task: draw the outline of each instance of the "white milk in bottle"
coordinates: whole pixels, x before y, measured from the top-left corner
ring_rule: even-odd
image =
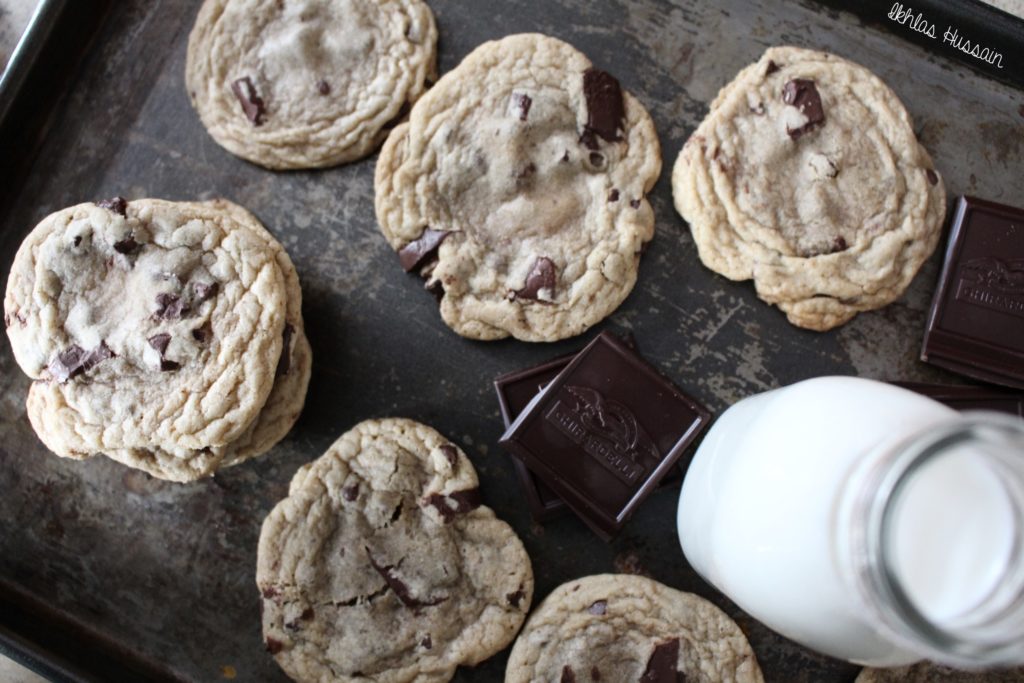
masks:
[[[726,411],[711,429],[688,468],[679,503],[678,529],[685,556],[697,571],[749,613],[785,636],[824,653],[866,665],[898,665],[928,658],[963,666],[1024,662],[1024,420],[987,413],[966,416],[911,391],[871,380],[824,376],[743,400]]]

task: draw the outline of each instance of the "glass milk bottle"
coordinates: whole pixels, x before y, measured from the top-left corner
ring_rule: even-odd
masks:
[[[994,413],[962,414],[913,392],[868,379],[824,376],[748,398],[728,409],[710,430],[689,467],[679,499],[678,528],[683,551],[693,568],[750,614],[783,635],[821,652],[862,664],[899,665],[927,658],[963,667],[1024,663],[1024,420]]]

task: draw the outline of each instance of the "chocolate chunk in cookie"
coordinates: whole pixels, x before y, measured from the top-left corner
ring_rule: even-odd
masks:
[[[245,115],[255,126],[259,126],[263,124],[265,119],[266,109],[263,99],[259,96],[253,83],[250,77],[246,76],[232,82],[231,87],[232,91],[239,102]]]
[[[172,337],[169,333],[161,333],[156,335],[149,337],[147,341],[151,348],[158,352],[160,359],[160,370],[164,372],[173,371],[177,370],[181,367],[179,363],[168,359],[165,356],[167,349]]]
[[[423,230],[420,237],[410,242],[399,250],[399,257],[402,268],[407,272],[415,270],[436,256],[437,251],[441,244],[449,235],[449,231],[435,230],[428,227]]]
[[[139,249],[141,245],[135,240],[134,235],[130,234],[126,238],[116,241],[113,245],[113,249],[117,252],[126,255],[133,253]]]
[[[154,312],[154,317],[158,319],[169,320],[175,320],[181,318],[188,311],[188,307],[186,303],[179,295],[164,292],[157,294],[155,300],[156,304],[156,308]]]
[[[89,370],[101,362],[113,358],[114,354],[105,342],[101,342],[98,346],[89,351],[84,350],[80,346],[73,344],[57,354],[47,366],[52,377],[60,383],[64,383]]]
[[[67,348],[56,355],[50,362],[48,366],[51,375],[59,382],[63,383],[74,377],[82,372],[87,352],[78,345],[72,345]]]
[[[191,335],[193,339],[201,344],[207,344],[213,337],[213,332],[211,323],[207,321],[202,324],[202,325],[191,330]]]
[[[553,262],[547,257],[540,257],[535,262],[526,279],[524,287],[513,292],[513,298],[538,301],[551,301],[555,295],[555,288],[557,281],[557,269]]]
[[[281,377],[287,374],[291,365],[291,346],[292,338],[295,332],[294,326],[290,323],[286,323],[282,334],[283,340],[282,351],[275,372],[275,377]]]
[[[806,79],[795,79],[787,82],[783,90],[783,100],[786,104],[796,107],[806,119],[806,123],[796,128],[787,128],[787,132],[791,138],[797,139],[824,123],[825,117],[822,102],[814,81]]]
[[[198,304],[206,301],[215,296],[219,290],[219,284],[216,282],[207,283],[197,282],[192,284],[193,294],[193,304]]]
[[[583,91],[587,106],[587,123],[581,141],[592,150],[598,149],[597,136],[608,142],[617,142],[623,140],[620,134],[625,114],[622,91],[617,79],[607,72],[592,67],[583,72]]]
[[[151,348],[157,351],[162,357],[165,353],[171,339],[171,335],[168,333],[161,333],[150,337],[147,340]]]
[[[446,523],[450,522],[459,515],[472,511],[483,503],[478,488],[461,491],[456,491],[446,495],[435,493],[426,498],[426,502],[438,511]]]
[[[678,673],[678,656],[680,643],[678,637],[670,640],[656,644],[647,664],[644,674],[640,677],[640,683],[685,683],[687,677]]]
[[[532,104],[532,98],[524,93],[513,92],[510,99],[510,109],[512,114],[521,121],[527,121],[530,108]]]
[[[112,198],[103,200],[96,202],[97,206],[107,209],[124,217],[127,217],[127,202],[123,197],[117,196]]]
[[[458,465],[458,450],[452,444],[446,444],[439,447],[442,453],[453,469],[454,470]]]

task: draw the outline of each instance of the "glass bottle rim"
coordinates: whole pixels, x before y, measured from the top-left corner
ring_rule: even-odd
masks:
[[[860,558],[857,569],[861,591],[889,631],[903,644],[931,659],[956,666],[975,667],[1024,663],[1024,503],[1024,420],[996,412],[967,412],[952,420],[920,430],[887,451],[864,481],[854,514],[865,522],[860,532],[852,535],[854,557]],[[1007,599],[1018,617],[1011,632],[972,638],[962,631],[937,624],[916,605],[906,589],[891,552],[898,502],[902,494],[925,465],[950,452],[952,448],[970,442],[992,446],[1011,446],[1003,452],[997,449],[985,452],[990,457],[1011,459],[1009,464],[1021,472],[1020,499],[1013,500],[1019,522],[1010,563],[1002,580],[1010,582]]]

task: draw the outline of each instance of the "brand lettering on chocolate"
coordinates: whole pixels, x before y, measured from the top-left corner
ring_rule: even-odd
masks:
[[[1017,295],[1024,295],[1024,259],[1018,259],[1007,261],[992,257],[978,257],[965,262],[961,274],[961,279],[995,291]]]
[[[1024,317],[1024,259],[1008,261],[990,257],[977,257],[966,262],[961,271],[956,293],[956,300]]]
[[[651,439],[643,430],[630,410],[616,401],[609,400],[592,388],[576,386],[566,386],[564,390],[571,398],[567,400],[557,400],[545,415],[545,419],[624,483],[632,485],[646,475],[652,465],[658,462],[659,454]]]
[[[977,286],[961,279],[958,286],[956,294],[956,300],[1015,315],[1024,318],[1024,296],[1016,297]]]

